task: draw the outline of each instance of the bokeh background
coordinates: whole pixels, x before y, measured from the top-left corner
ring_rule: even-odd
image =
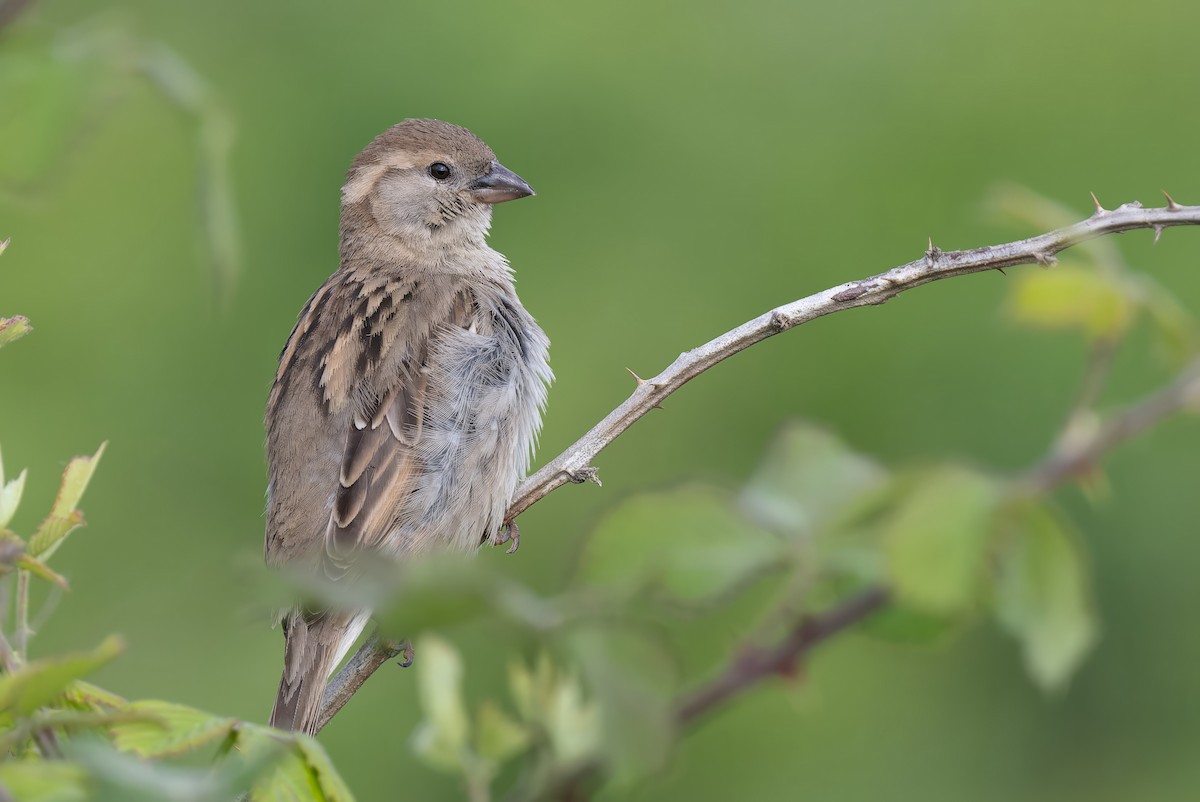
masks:
[[[130,649],[96,681],[128,696],[169,698],[223,714],[265,720],[280,667],[282,641],[259,606],[263,481],[261,413],[278,352],[303,301],[336,265],[338,188],[352,155],[384,127],[407,116],[437,116],[471,127],[538,190],[538,198],[498,208],[492,241],[517,267],[522,298],[551,336],[556,375],[540,458],[555,455],[630,392],[628,368],[650,376],[682,351],[774,305],[918,257],[930,235],[941,248],[971,247],[1035,233],[989,217],[984,201],[997,182],[1017,182],[1089,214],[1091,190],[1110,206],[1169,190],[1184,203],[1200,201],[1200,116],[1193,59],[1200,5],[1179,0],[968,3],[644,2],[206,2],[42,0],[0,42],[0,49],[59,41],[65,30],[100,20],[170,49],[202,76],[237,129],[229,170],[241,236],[241,276],[223,303],[198,219],[197,122],[138,77],[86,89],[79,115],[60,114],[37,164],[10,155],[0,205],[0,235],[13,241],[0,263],[0,312],[29,315],[36,333],[0,354],[0,442],[8,470],[31,469],[18,530],[29,531],[50,503],[65,459],[111,442],[84,505],[90,523],[55,560],[74,585],[33,643],[35,654],[91,646],[110,631],[124,634]],[[1047,698],[1025,679],[1014,645],[986,626],[938,650],[912,649],[845,635],[816,655],[801,688],[769,687],[717,715],[683,742],[672,771],[619,796],[626,799],[1049,800],[1195,799],[1200,790],[1200,653],[1196,470],[1200,422],[1176,419],[1117,453],[1109,464],[1113,494],[1097,506],[1060,494],[1088,539],[1103,627],[1102,643],[1065,694]],[[582,534],[603,509],[636,490],[696,477],[741,482],[782,422],[799,417],[824,423],[857,448],[894,464],[953,455],[1008,471],[1029,464],[1048,446],[1081,374],[1086,347],[1077,338],[1020,331],[1003,316],[1005,277],[991,273],[928,286],[881,307],[832,317],[766,342],[695,381],[598,459],[605,487],[564,488],[523,517],[520,556],[485,555],[545,592],[559,587]],[[384,669],[321,736],[360,799],[459,799],[459,786],[416,762],[405,745],[417,717],[410,677]],[[1190,308],[1200,310],[1199,235],[1177,229],[1152,248],[1148,233],[1119,240],[1129,262],[1152,272]],[[1136,340],[1121,353],[1109,402],[1129,400],[1168,376]],[[455,640],[502,697],[502,648],[470,631]],[[694,643],[696,654],[727,648],[729,631]],[[23,110],[0,97],[0,117],[18,118]]]

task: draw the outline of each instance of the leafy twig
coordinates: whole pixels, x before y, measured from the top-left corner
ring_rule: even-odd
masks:
[[[744,651],[718,676],[686,695],[676,706],[676,717],[680,725],[687,725],[748,688],[769,677],[788,674],[811,649],[833,636],[856,624],[883,607],[888,601],[888,592],[880,587],[872,587],[821,613],[804,616],[780,642],[769,648]]]

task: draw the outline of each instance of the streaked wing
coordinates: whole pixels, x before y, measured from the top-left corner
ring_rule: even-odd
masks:
[[[369,301],[363,309],[365,323],[356,334],[360,350],[352,359],[340,359],[341,366],[356,365],[357,375],[346,381],[338,369],[324,371],[323,378],[334,388],[349,386],[348,401],[359,405],[347,425],[334,502],[325,533],[327,572],[345,571],[356,555],[385,547],[385,539],[395,529],[406,500],[421,470],[418,452],[424,422],[429,374],[427,362],[431,340],[447,329],[473,327],[479,309],[467,290],[439,298],[439,293],[413,300],[413,290],[389,286],[378,291],[391,293],[392,301]],[[445,309],[443,315],[423,316],[428,300]],[[426,325],[414,325],[413,315],[424,317]]]

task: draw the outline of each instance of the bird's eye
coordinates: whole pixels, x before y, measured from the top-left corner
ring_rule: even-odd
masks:
[[[440,162],[435,162],[428,167],[428,172],[431,177],[439,181],[443,181],[450,177],[451,169],[447,164]]]

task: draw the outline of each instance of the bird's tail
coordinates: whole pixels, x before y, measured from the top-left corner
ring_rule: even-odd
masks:
[[[284,668],[270,720],[270,726],[315,735],[323,695],[328,678],[360,634],[370,616],[370,611],[310,614],[294,610],[284,618],[285,650]]]

